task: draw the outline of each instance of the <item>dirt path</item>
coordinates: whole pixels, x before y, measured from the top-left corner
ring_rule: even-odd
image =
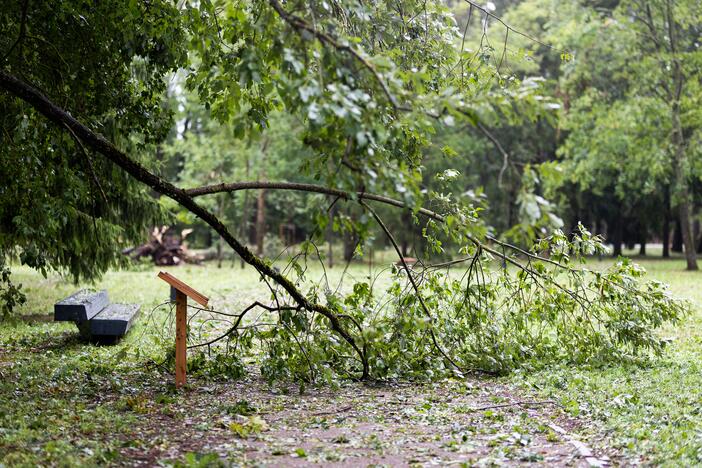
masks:
[[[143,399],[148,402],[134,430],[145,445],[121,449],[121,455],[132,465],[151,465],[162,460],[182,460],[187,452],[191,461],[204,456],[213,463],[218,457],[225,463],[272,466],[300,466],[314,464],[329,466],[423,466],[438,465],[479,466],[495,464],[569,466],[606,466],[609,458],[591,452],[585,444],[571,441],[572,434],[578,430],[580,422],[565,416],[554,404],[514,405],[519,401],[504,385],[488,380],[449,381],[433,384],[401,384],[383,385],[347,384],[338,389],[308,389],[301,395],[297,387],[272,392],[259,378],[225,384],[193,383],[184,399],[186,403],[153,404],[153,395]]]

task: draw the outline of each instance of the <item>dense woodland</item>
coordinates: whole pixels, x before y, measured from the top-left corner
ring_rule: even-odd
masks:
[[[484,209],[483,218],[493,234],[524,246],[559,226],[572,233],[580,222],[611,244],[614,256],[638,244],[643,255],[648,242],[663,243],[663,257],[685,250],[690,270],[696,268],[695,253],[702,249],[697,207],[699,203],[698,58],[699,29],[694,5],[683,2],[562,2],[527,0],[476,5],[452,0],[432,14],[439,33],[447,35],[463,54],[461,68],[472,67],[467,77],[487,95],[509,87],[509,100],[473,105],[470,121],[428,123],[434,136],[417,156],[419,190],[472,198]],[[188,186],[238,180],[311,182],[319,177],[318,168],[309,167],[310,154],[321,154],[332,171],[367,172],[374,169],[328,159],[335,149],[321,146],[319,135],[309,134],[301,117],[270,107],[265,122],[257,120],[254,133],[243,120],[232,125],[221,118],[238,112],[223,102],[209,103],[202,84],[218,78],[205,76],[202,61],[214,59],[190,51],[191,68],[162,74],[184,59],[185,49],[169,47],[184,38],[146,30],[121,39],[135,42],[140,34],[160,34],[133,52],[144,59],[130,65],[149,104],[131,102],[105,81],[103,90],[94,82],[81,83],[89,91],[74,103],[119,124],[109,113],[107,95],[149,132],[138,138],[127,138],[126,144],[149,156],[152,165],[168,180]],[[360,217],[352,208],[333,207],[326,221],[319,220],[319,207],[331,201],[303,194],[260,190],[219,194],[207,202],[222,219],[237,226],[237,231],[260,255],[277,256],[283,248],[313,236],[343,246],[339,260],[350,261],[360,236],[342,229],[343,221]],[[58,26],[81,20],[68,7],[56,24],[39,35],[27,32],[27,28],[41,28],[43,15],[51,14],[35,5],[34,22],[28,21],[31,6],[19,1],[3,12],[5,68],[26,74],[29,66],[37,80],[60,80],[92,80],[88,66],[107,66],[110,60],[124,60],[126,50],[109,57],[87,44],[65,53],[51,35],[59,33]],[[22,206],[34,207],[33,202],[13,200],[24,192],[3,192],[3,233],[6,247],[20,245],[29,264],[61,266],[90,276],[98,272],[90,267],[73,265],[58,252],[45,254],[31,251],[57,248],[15,240],[28,237],[22,226],[39,227]],[[223,252],[216,232],[185,213],[159,220],[178,231],[193,226],[192,245]],[[387,224],[400,229],[403,254],[413,257],[426,248],[421,229],[403,213],[391,213]],[[105,232],[106,244],[147,241],[153,209],[136,209],[124,218],[135,223],[123,234]],[[2,179],[23,182],[32,174],[16,168],[22,156],[8,151]],[[19,124],[6,97],[3,138],[15,141],[9,132]],[[388,247],[387,240],[373,231],[362,238],[377,248]],[[78,71],[68,71],[47,64],[86,60]],[[363,132],[356,132],[356,146],[382,144]],[[401,39],[412,40],[422,25],[411,23]],[[302,102],[315,96],[313,87],[299,87]],[[108,16],[123,22],[136,13],[126,10]],[[405,21],[402,3],[388,9]],[[343,100],[339,100],[338,114],[348,112]],[[248,80],[260,80],[254,67]],[[297,59],[284,66],[304,67]],[[113,255],[104,251],[102,264]],[[83,179],[94,179],[88,169]],[[207,47],[208,38],[196,47]],[[117,138],[118,127],[109,131]],[[94,227],[110,231],[109,225]],[[330,249],[328,262],[335,262]],[[209,91],[215,101],[217,90]]]

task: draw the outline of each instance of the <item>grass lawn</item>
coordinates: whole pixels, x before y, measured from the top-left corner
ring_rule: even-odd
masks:
[[[652,277],[669,283],[674,294],[692,301],[692,314],[683,323],[664,331],[673,340],[665,355],[642,366],[624,365],[603,368],[577,367],[553,367],[533,373],[522,371],[501,379],[454,381],[431,385],[379,388],[350,384],[339,390],[312,389],[299,396],[295,387],[266,388],[252,376],[239,381],[213,382],[195,378],[186,393],[173,390],[169,370],[158,367],[170,342],[157,324],[167,317],[167,308],[151,314],[151,309],[168,298],[168,286],[156,277],[157,267],[144,267],[131,271],[109,272],[95,287],[108,289],[112,302],[140,302],[144,315],[126,338],[116,346],[96,346],[80,342],[74,324],[46,322],[55,302],[73,292],[76,286],[54,274],[47,278],[22,267],[13,268],[13,281],[23,284],[29,301],[21,310],[24,320],[0,325],[0,466],[64,466],[139,463],[166,463],[202,466],[219,463],[222,453],[236,463],[255,463],[260,452],[282,464],[312,462],[381,463],[446,461],[460,452],[468,464],[478,461],[567,463],[569,455],[560,437],[548,428],[554,420],[620,462],[639,461],[652,464],[689,465],[702,463],[702,375],[700,371],[702,306],[702,273],[685,273],[683,260],[639,260]],[[252,270],[209,265],[174,268],[169,271],[209,296],[215,309],[235,311],[255,299],[266,300],[269,294]],[[478,406],[534,396],[551,399],[566,407],[566,414],[548,409],[473,413]],[[347,274],[359,280],[369,274],[368,266],[354,265]],[[328,275],[333,288],[339,281],[342,269],[336,266]],[[407,435],[406,421],[416,421],[417,434]],[[392,443],[410,458],[393,458]],[[271,426],[265,437],[246,437],[244,433],[263,431]],[[263,422],[248,414],[247,405],[255,406]],[[315,438],[328,441],[317,446],[309,442]],[[610,260],[594,261],[592,266],[604,265]],[[338,447],[332,453],[325,446]]]

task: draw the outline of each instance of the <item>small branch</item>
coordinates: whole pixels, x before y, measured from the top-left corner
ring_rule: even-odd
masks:
[[[472,408],[469,410],[475,412],[480,411],[518,406],[528,406],[553,405],[563,409],[563,406],[552,400],[545,400],[543,401],[523,401],[511,403],[491,405],[476,408]]]
[[[492,142],[496,149],[500,152],[503,157],[503,164],[500,170],[498,177],[498,187],[502,188],[502,181],[504,173],[508,167],[510,157],[497,138],[481,123],[478,121],[476,127]]]
[[[29,2],[29,0],[24,0],[22,6],[21,18],[20,23],[20,29],[18,37],[3,57],[1,62],[5,62],[9,57],[13,51],[16,46],[20,45],[20,57],[22,54],[22,49],[21,42],[26,35],[26,29],[27,13]]]
[[[383,92],[393,107],[397,110],[401,108],[395,97],[391,92],[386,83],[374,66],[364,57],[362,53],[346,44],[340,44],[335,38],[328,34],[317,29],[298,16],[287,12],[277,0],[268,0],[271,6],[283,20],[296,30],[304,30],[316,37],[321,43],[329,45],[338,50],[346,52],[352,56],[368,70],[374,77],[381,87]]]
[[[238,330],[239,325],[243,319],[245,314],[257,307],[262,308],[271,312],[285,310],[296,310],[296,307],[288,306],[277,306],[279,307],[268,306],[257,301],[248,306],[243,311],[236,315],[237,319],[231,327],[223,334],[209,341],[189,346],[188,349],[209,346],[224,339],[225,338]],[[205,310],[216,313],[219,312],[198,308],[200,310]],[[221,315],[231,316],[232,315],[222,313]]]
[[[565,52],[564,50],[560,50],[553,46],[545,43],[537,39],[530,35],[515,29],[505,22],[498,16],[488,10],[484,7],[470,0],[463,0],[472,7],[483,12],[487,16],[492,18],[496,20],[506,28],[507,30],[522,36],[535,43],[553,50],[560,52]]]
[[[66,128],[80,148],[88,163],[89,169],[91,173],[93,180],[100,191],[105,202],[109,207],[109,203],[106,194],[101,185],[94,168],[92,161],[89,154],[80,140],[70,127],[64,124],[65,129]]]

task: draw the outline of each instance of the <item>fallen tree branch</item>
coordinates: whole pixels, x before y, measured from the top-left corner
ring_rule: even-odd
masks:
[[[482,134],[488,138],[493,144],[503,157],[503,163],[499,172],[498,179],[498,187],[502,188],[503,182],[502,184],[504,173],[507,169],[511,158],[500,142],[483,124],[478,121],[476,124],[476,128],[478,128]]]
[[[207,309],[197,308],[199,310],[203,310],[215,313],[216,314],[228,316],[233,316],[237,318],[233,325],[225,332],[217,337],[209,341],[188,346],[188,349],[209,346],[218,342],[226,338],[239,329],[239,326],[245,315],[256,307],[262,308],[270,312],[285,310],[299,310],[299,307],[285,306],[268,306],[258,301],[256,301],[237,314],[229,314]]]
[[[224,192],[234,192],[244,190],[255,190],[259,189],[272,190],[288,190],[323,194],[336,196],[341,199],[348,201],[353,200],[370,200],[401,208],[410,208],[406,203],[389,197],[360,191],[356,192],[349,192],[342,190],[314,184],[290,182],[246,181],[245,182],[223,183],[198,187],[184,190],[186,194],[192,197],[196,197]],[[418,213],[441,222],[444,222],[444,217],[436,212],[423,208],[419,208]]]
[[[438,352],[442,356],[452,365],[457,369],[463,372],[478,372],[491,375],[496,375],[497,373],[482,369],[466,369],[461,367],[453,358],[449,356],[438,342],[433,325],[434,319],[424,300],[418,285],[413,275],[412,271],[408,265],[397,243],[392,234],[380,217],[372,208],[362,201],[360,201],[361,205],[369,212],[383,231],[395,250],[406,273],[410,283],[421,306],[424,312],[432,323],[432,325],[429,329],[433,345]]]
[[[111,161],[134,178],[159,193],[172,199],[198,217],[218,233],[245,262],[252,266],[262,275],[270,278],[285,289],[295,302],[305,309],[318,312],[328,319],[332,330],[339,334],[354,350],[359,356],[363,365],[362,378],[367,378],[369,374],[368,362],[364,352],[359,347],[354,338],[341,324],[337,315],[329,307],[309,301],[293,283],[260,258],[253,254],[246,246],[239,242],[216,216],[200,205],[184,190],[177,187],[153,173],[141,164],[129,157],[101,135],[95,132],[76,119],[65,110],[57,106],[33,86],[0,69],[0,87],[22,100],[61,128],[70,128],[85,144]]]

